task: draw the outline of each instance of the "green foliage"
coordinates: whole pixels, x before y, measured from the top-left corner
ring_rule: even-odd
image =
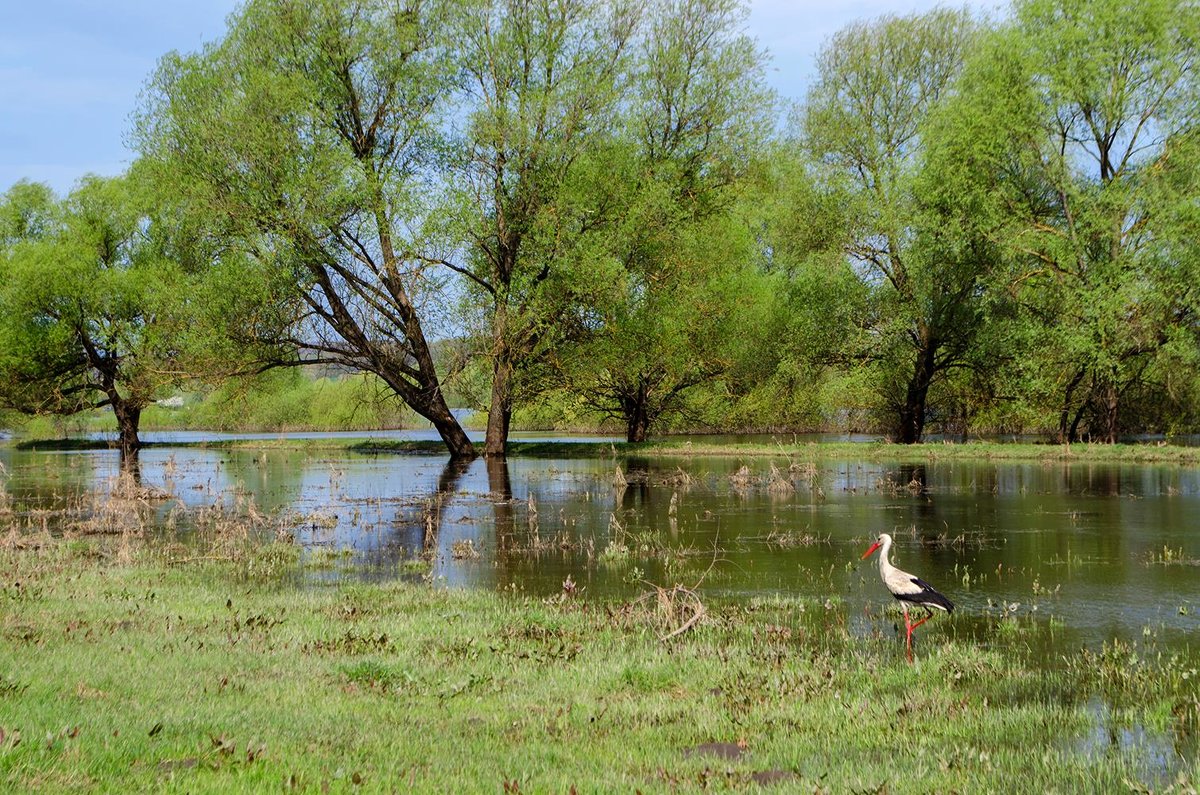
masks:
[[[46,185],[22,180],[11,187],[4,196],[4,200],[0,207],[0,244],[6,251],[19,243],[46,239],[54,233],[57,227],[58,203],[50,188]]]
[[[181,340],[188,325],[189,276],[165,254],[147,186],[137,175],[112,179],[86,177],[66,199],[57,203],[46,189],[20,182],[0,200],[0,218],[4,218],[3,238],[9,242],[0,253],[0,400],[8,407],[29,414],[68,414],[103,406],[111,407],[119,420],[124,448],[136,448],[137,413],[181,378]]]
[[[159,64],[134,136],[147,165],[185,219],[194,219],[223,245],[209,248],[206,264],[214,277],[204,325],[220,329],[231,341],[217,351],[233,359],[222,370],[239,366],[325,364],[374,374],[411,407],[434,424],[454,456],[475,454],[445,402],[424,325],[436,326],[442,284],[425,271],[431,262],[417,250],[419,219],[428,212],[421,169],[441,153],[434,127],[451,87],[448,55],[441,43],[443,4],[332,0],[301,4],[253,0],[233,14],[227,36],[198,54],[169,54]]]
[[[1015,21],[996,45],[981,50],[980,81],[964,89],[964,101],[983,114],[1001,117],[988,153],[993,173],[1013,175],[992,189],[1009,214],[999,238],[1013,253],[1010,288],[1021,303],[1032,347],[1021,355],[1034,359],[1041,376],[1024,395],[1059,413],[1057,436],[1072,440],[1084,435],[1112,442],[1123,429],[1147,424],[1128,415],[1123,405],[1156,388],[1146,380],[1156,369],[1155,360],[1196,311],[1191,275],[1195,267],[1194,235],[1177,226],[1181,204],[1193,203],[1200,186],[1195,170],[1171,155],[1188,149],[1195,132],[1197,38],[1200,16],[1194,4],[1164,0],[1130,3],[1033,0],[1017,4]],[[996,103],[997,93],[1010,101]]]
[[[457,111],[466,123],[449,129],[450,145],[440,181],[451,187],[437,215],[437,231],[447,248],[461,252],[449,266],[465,276],[466,326],[491,364],[487,453],[503,454],[512,410],[547,386],[544,377],[554,350],[574,333],[596,295],[619,273],[617,261],[594,242],[592,233],[623,210],[622,193],[608,194],[610,163],[621,167],[620,146],[615,140],[621,92],[629,74],[629,45],[639,20],[635,3],[583,0],[562,4],[518,4],[481,0],[458,5],[451,29],[460,103]]]
[[[926,433],[1042,432],[1062,441],[1200,429],[1200,82],[1200,11],[1191,0],[1018,0],[1008,16],[987,22],[950,8],[852,23],[821,49],[817,76],[785,135],[775,134],[777,107],[764,79],[767,57],[743,31],[748,7],[740,0],[571,0],[561,3],[430,0],[250,0],[233,15],[226,35],[198,53],[165,55],[150,83],[132,135],[142,157],[122,179],[85,178],[67,199],[23,181],[0,197],[0,409],[61,415],[109,405],[135,445],[138,418],[226,427],[381,427],[408,420],[377,392],[388,392],[435,426],[454,455],[475,455],[449,403],[488,415],[487,453],[503,453],[509,426],[576,429],[620,422],[631,440],[661,429],[873,430],[910,443]],[[240,385],[218,386],[231,375],[310,364],[370,375],[318,380],[274,374]],[[188,378],[207,396],[174,420],[152,404]],[[42,420],[44,433],[62,431],[62,420]]]
[[[739,334],[754,314],[756,252],[750,224],[737,211],[739,197],[764,148],[772,99],[763,82],[764,57],[739,29],[745,9],[730,0],[690,0],[652,5],[631,66],[629,110],[619,133],[622,144],[608,157],[604,190],[620,199],[623,208],[598,235],[599,244],[620,267],[597,295],[574,348],[559,353],[557,375],[595,411],[624,423],[629,440],[643,440],[652,424],[670,421],[689,407],[689,392],[720,377],[732,363]]]
[[[375,377],[369,374],[344,375],[338,378],[311,378],[299,370],[270,371],[254,378],[232,381],[206,394],[189,396],[181,408],[153,407],[143,418],[144,427],[163,429],[207,429],[225,431],[366,430],[411,427],[417,418]]]
[[[804,146],[819,176],[839,197],[848,234],[841,240],[833,239],[868,289],[870,309],[859,321],[871,331],[871,348],[859,354],[872,363],[876,376],[877,407],[891,417],[886,422],[902,442],[918,441],[923,431],[930,389],[951,368],[965,366],[982,321],[980,279],[993,268],[995,259],[978,231],[971,207],[959,204],[959,196],[944,189],[956,161],[931,154],[941,145],[936,127],[930,126],[941,102],[950,95],[978,28],[965,11],[938,10],[921,15],[885,18],[848,27],[836,35],[819,57],[819,79],[811,90],[801,118]]]
[[[562,389],[541,392],[537,400],[527,402],[514,411],[513,426],[523,430],[542,430],[588,432],[602,430],[612,423],[606,423],[603,416],[589,407],[579,395]]]

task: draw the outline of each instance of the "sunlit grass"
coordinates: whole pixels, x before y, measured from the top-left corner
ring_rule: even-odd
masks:
[[[567,596],[539,599],[400,583],[291,586],[286,572],[313,563],[280,553],[287,543],[245,544],[213,520],[213,553],[104,534],[0,550],[0,731],[0,788],[7,790],[330,791],[355,790],[578,792],[758,787],[756,782],[783,781],[788,791],[1109,791],[1192,780],[1198,719],[1195,658],[1159,659],[1128,643],[1064,653],[1057,668],[1028,659],[1000,632],[987,648],[927,630],[910,665],[885,616],[867,638],[851,632],[841,603],[778,598],[703,605],[703,617],[666,642],[659,640],[697,611],[697,603],[670,590],[627,602],[586,602]],[[1142,729],[1147,742],[1094,748],[1097,729]]]

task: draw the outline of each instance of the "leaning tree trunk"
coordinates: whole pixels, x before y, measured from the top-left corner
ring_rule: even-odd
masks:
[[[396,266],[398,261],[392,237],[392,226],[387,210],[388,204],[375,171],[368,163],[365,168],[373,196],[373,207],[380,246],[386,266],[380,277],[392,296],[403,323],[403,332],[411,354],[417,365],[415,377],[420,389],[416,392],[402,386],[409,380],[401,374],[389,382],[406,403],[431,422],[448,449],[452,460],[471,460],[478,454],[460,424],[450,411],[443,394],[436,366],[417,311]],[[335,316],[340,324],[342,336],[364,350],[371,347],[352,315],[339,300],[333,308]],[[336,293],[323,265],[315,269],[327,296],[333,299]]]
[[[452,461],[471,461],[477,456],[477,452],[458,420],[449,409],[436,377],[431,358],[425,351],[428,365],[421,368],[423,374],[430,374],[424,380],[421,389],[415,386],[394,366],[377,366],[371,370],[381,377],[407,405],[432,424],[449,451]]]
[[[452,414],[439,392],[439,399],[424,415],[432,424],[449,451],[452,461],[469,461],[476,457],[477,451],[456,417]]]
[[[1071,416],[1071,408],[1073,396],[1077,388],[1087,373],[1087,367],[1081,367],[1066,386],[1059,418],[1059,427],[1056,442],[1069,444],[1076,441],[1076,431],[1081,413],[1077,413],[1073,422]]]

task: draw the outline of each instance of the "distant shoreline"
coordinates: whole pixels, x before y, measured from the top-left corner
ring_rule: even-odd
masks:
[[[779,458],[801,461],[860,459],[916,463],[941,460],[979,460],[1083,462],[1200,464],[1200,447],[1160,444],[1102,444],[1080,443],[1067,445],[991,442],[942,442],[901,445],[886,442],[730,443],[695,443],[683,437],[636,444],[611,441],[509,441],[509,456],[541,458],[598,458],[616,456]],[[366,431],[362,435],[299,439],[237,439],[171,442],[147,442],[142,447],[147,450],[198,448],[228,450],[340,450],[348,453],[444,455],[443,443],[433,440],[396,440],[373,438]],[[2,442],[13,449],[32,451],[58,451],[115,449],[114,443],[104,440],[66,439],[8,441]]]

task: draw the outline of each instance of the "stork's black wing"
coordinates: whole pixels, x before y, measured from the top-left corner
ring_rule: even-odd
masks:
[[[905,601],[916,604],[940,608],[952,613],[954,607],[953,603],[926,581],[913,576],[910,581],[921,590],[903,594],[895,594],[896,598]]]

